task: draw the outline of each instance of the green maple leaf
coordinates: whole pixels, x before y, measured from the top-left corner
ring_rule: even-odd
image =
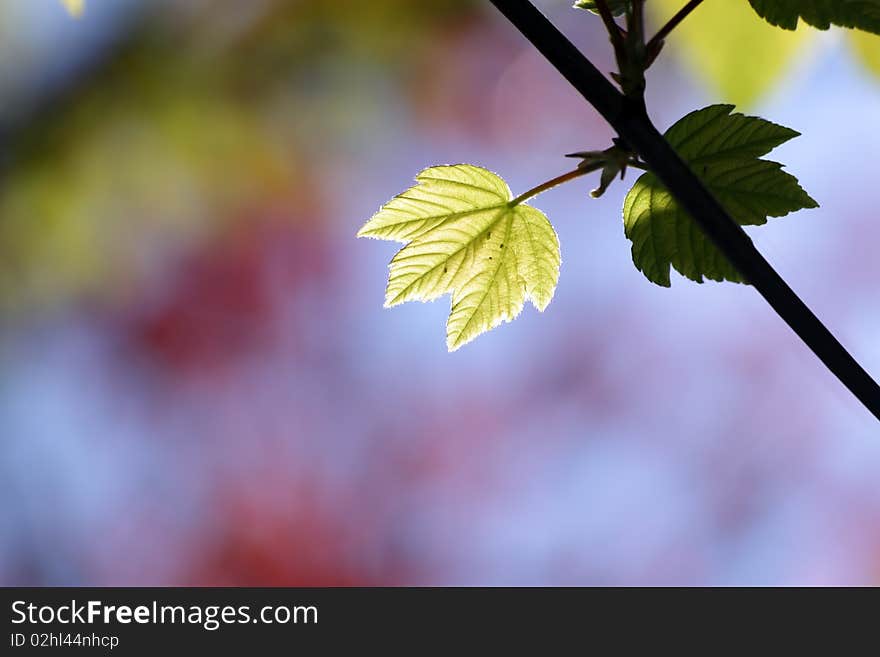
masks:
[[[780,217],[799,209],[817,207],[817,203],[800,187],[796,178],[782,170],[782,165],[759,158],[777,146],[799,135],[795,131],[759,118],[732,113],[733,105],[714,105],[686,115],[666,132],[665,138],[740,225],[763,225],[769,217]],[[705,279],[745,282],[739,273],[710,241],[652,173],[641,176],[626,197],[623,214],[626,237],[632,241],[632,254],[635,265],[650,280],[662,286],[670,286],[670,265],[688,278],[700,283]]]
[[[471,165],[460,164],[430,167],[417,174],[417,184],[385,204],[358,232],[358,236],[397,241],[407,244],[391,260],[384,306],[389,307],[411,300],[429,301],[446,294],[452,294],[452,306],[447,325],[447,348],[453,351],[504,321],[510,321],[519,315],[527,298],[541,312],[551,301],[557,284],[560,264],[559,242],[554,229],[544,214],[533,207],[515,203],[506,182],[491,171]]]
[[[612,15],[617,16],[623,14],[631,4],[631,0],[608,0],[607,3],[611,11]],[[598,14],[595,1],[593,0],[578,0],[573,6],[574,8],[585,9]]]
[[[788,29],[795,29],[800,18],[812,26],[822,29],[827,29],[832,25],[859,29],[880,34],[880,0],[748,0],[759,15],[772,24]]]

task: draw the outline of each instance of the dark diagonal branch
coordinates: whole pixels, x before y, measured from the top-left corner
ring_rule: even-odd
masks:
[[[568,39],[527,0],[490,0],[494,5],[607,121],[668,189],[716,246],[817,356],[863,404],[876,417],[880,420],[880,388],[877,384],[798,297],[757,250],[750,239],[680,158],[650,121],[643,103],[623,96]]]

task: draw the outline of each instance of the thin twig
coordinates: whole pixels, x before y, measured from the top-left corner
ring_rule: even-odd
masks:
[[[626,60],[626,49],[620,27],[616,22],[608,5],[606,0],[595,0],[596,7],[604,23],[614,49],[619,71],[622,71]]]
[[[651,169],[711,241],[828,368],[874,416],[880,420],[880,387],[808,308],[757,250],[751,240],[681,159],[651,122],[643,105],[624,97],[572,43],[527,0],[490,0],[499,10],[606,120]]]
[[[644,0],[633,0],[627,14],[627,69],[622,79],[622,87],[625,95],[642,103],[644,102],[645,85],[646,55],[644,12]]]
[[[633,18],[633,25],[630,27],[630,31],[633,32],[632,37],[638,43],[643,43],[645,31],[644,30],[644,4],[645,0],[633,0],[632,6]]]

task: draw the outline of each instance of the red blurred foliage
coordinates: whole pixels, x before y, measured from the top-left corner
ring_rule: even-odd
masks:
[[[523,153],[532,148],[573,148],[569,140],[600,139],[608,135],[608,126],[542,57],[503,23],[486,21],[485,16],[464,14],[459,20],[436,32],[432,40],[422,52],[409,80],[408,95],[415,117],[425,132],[448,132],[466,139],[492,145],[516,145]],[[601,26],[587,23],[589,38],[586,44],[589,55],[604,68],[612,66],[606,53],[595,45],[603,43]],[[571,125],[571,134],[566,137],[554,126]]]
[[[221,526],[214,532],[206,532],[210,542],[199,547],[199,563],[191,565],[189,585],[200,586],[373,586],[383,583],[357,557],[359,553],[350,548],[357,542],[354,535],[356,523],[351,523],[350,507],[335,509],[321,502],[314,494],[316,488],[304,486],[302,481],[296,491],[286,488],[289,498],[280,497],[278,488],[270,485],[259,488],[256,498],[236,494],[242,491],[223,490],[217,500],[217,508],[223,516]]]
[[[146,302],[129,312],[124,322],[131,346],[152,365],[179,374],[217,375],[241,358],[257,351],[274,340],[278,315],[309,286],[327,285],[333,274],[328,240],[315,230],[314,223],[299,222],[278,213],[260,213],[254,218],[235,222],[231,228],[201,244],[180,262],[174,274],[165,281],[157,302]],[[285,336],[291,347],[295,348],[295,336]]]
[[[451,130],[473,140],[484,140],[492,135],[490,128],[493,119],[492,104],[489,100],[496,84],[511,61],[522,48],[522,44],[507,31],[499,34],[478,17],[464,15],[460,20],[437,31],[427,48],[419,54],[419,64],[413,67],[414,72],[409,81],[409,99],[416,117],[424,129],[432,131]]]

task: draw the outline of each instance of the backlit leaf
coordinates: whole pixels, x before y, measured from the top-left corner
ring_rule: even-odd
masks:
[[[430,301],[446,294],[452,294],[452,308],[447,324],[447,347],[453,351],[504,321],[510,321],[519,315],[527,299],[542,312],[552,299],[557,283],[560,264],[559,243],[553,227],[542,212],[525,204],[512,205],[513,196],[504,180],[488,170],[469,164],[434,166],[424,170],[415,178],[418,184],[389,201],[358,231],[358,236],[397,241],[407,244],[392,258],[384,306],[389,307],[411,300]]]
[[[782,170],[782,165],[759,158],[777,146],[797,136],[797,132],[762,119],[732,113],[733,105],[714,105],[685,116],[667,131],[666,138],[739,225],[759,225],[765,223],[768,217],[779,217],[803,208],[818,207],[800,186],[795,178]],[[624,208],[625,235],[633,242],[632,253],[635,265],[650,280],[662,286],[670,286],[670,266],[697,283],[705,279],[745,282],[741,276],[653,175],[649,173],[640,177],[626,197]]]

